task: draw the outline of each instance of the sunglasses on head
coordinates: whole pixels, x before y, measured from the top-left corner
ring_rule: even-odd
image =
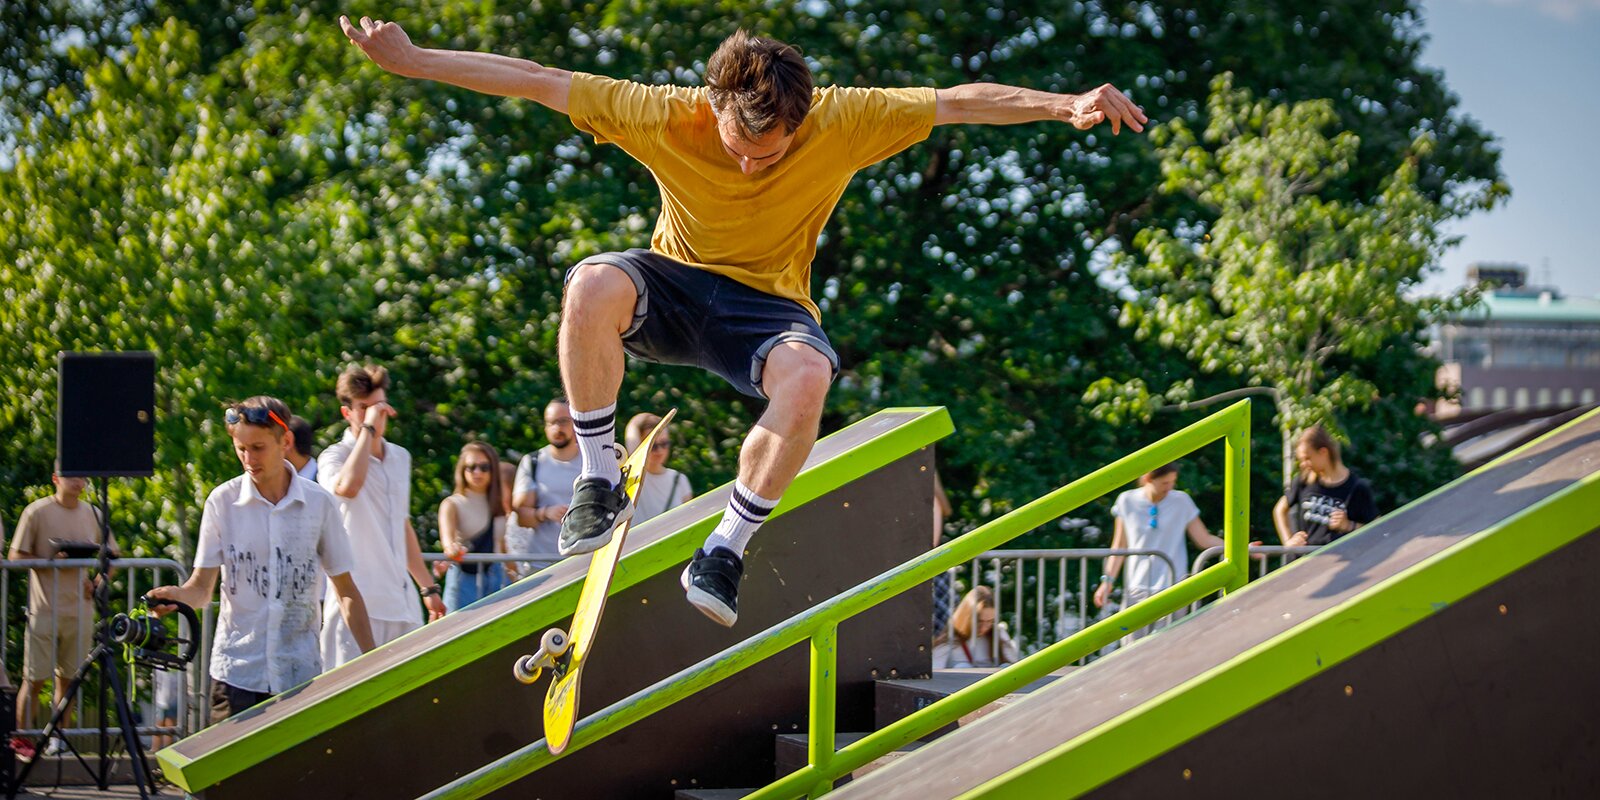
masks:
[[[470,464],[466,464],[463,468],[465,472],[475,472],[490,473],[494,469],[487,463],[474,463]]]
[[[282,427],[286,432],[290,430],[285,421],[268,408],[247,406],[233,406],[226,409],[225,414],[225,424],[234,425],[244,422],[260,426],[267,426],[274,423]]]

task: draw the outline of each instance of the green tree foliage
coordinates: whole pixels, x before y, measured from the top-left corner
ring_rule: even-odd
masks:
[[[1199,138],[1180,118],[1159,126],[1151,133],[1161,158],[1163,193],[1193,198],[1209,215],[1179,220],[1171,228],[1147,227],[1134,237],[1135,253],[1117,258],[1135,294],[1124,304],[1122,322],[1140,337],[1181,352],[1204,373],[1223,373],[1272,396],[1281,437],[1282,480],[1286,485],[1294,469],[1291,444],[1294,433],[1319,422],[1342,434],[1335,413],[1348,408],[1369,406],[1383,391],[1359,369],[1386,349],[1401,347],[1430,320],[1468,298],[1410,297],[1409,293],[1436,267],[1438,255],[1452,242],[1440,231],[1442,222],[1491,204],[1498,192],[1495,186],[1469,187],[1432,200],[1418,187],[1419,164],[1435,147],[1431,135],[1421,135],[1371,199],[1330,199],[1330,189],[1358,170],[1359,137],[1347,130],[1327,135],[1337,121],[1331,102],[1320,100],[1274,105],[1233,87],[1231,74],[1214,80],[1205,132]],[[1166,400],[1187,408],[1194,382],[1185,380],[1154,396],[1139,377],[1120,384],[1103,377],[1086,394],[1108,420],[1149,412]]]
[[[1323,97],[1358,144],[1354,170],[1329,190],[1342,202],[1368,202],[1402,163],[1414,164],[1417,192],[1436,201],[1449,187],[1499,179],[1488,136],[1458,114],[1438,75],[1419,65],[1415,5],[1397,0],[1366,0],[1345,5],[1257,0],[1198,8],[1150,3],[764,2],[546,2],[509,4],[406,0],[367,10],[330,2],[156,2],[98,6],[127,25],[89,19],[78,26],[116,34],[59,55],[53,37],[3,54],[6,69],[75,69],[82,79],[50,81],[46,101],[15,103],[14,147],[0,166],[0,332],[8,340],[0,418],[0,507],[11,513],[44,486],[54,437],[54,354],[61,349],[153,348],[161,357],[158,475],[123,485],[117,520],[142,534],[129,549],[173,551],[193,537],[199,499],[236,470],[218,422],[221,401],[271,391],[320,426],[325,442],[340,432],[332,380],[348,362],[386,362],[397,377],[395,439],[417,454],[414,516],[426,532],[460,443],[475,435],[522,452],[542,444],[539,410],[560,389],[553,354],[564,269],[592,252],[645,244],[659,206],[650,173],[617,150],[584,140],[563,117],[526,102],[384,75],[341,37],[336,15],[363,12],[401,22],[421,46],[487,50],[571,69],[655,82],[698,83],[706,55],[737,25],[798,43],[823,84],[940,86],[981,79],[1067,92],[1110,82],[1126,87],[1155,118],[1206,130],[1208,80],[1218,72],[1276,104]],[[858,176],[824,233],[812,284],[844,368],[823,424],[829,430],[890,405],[948,404],[960,428],[941,456],[961,527],[1004,512],[1148,440],[1166,424],[1109,426],[1090,417],[1080,397],[1102,375],[1207,381],[1191,361],[1121,329],[1106,262],[1141,232],[1199,218],[1196,204],[1160,193],[1161,159],[1146,137],[1037,124],[1011,128],[940,128],[924,143]],[[696,370],[631,364],[621,413],[680,407],[679,464],[705,488],[732,477],[739,441],[761,407]],[[1208,493],[1214,471],[1202,460],[1185,483]],[[1435,148],[1408,161],[1417,131],[1431,132]]]

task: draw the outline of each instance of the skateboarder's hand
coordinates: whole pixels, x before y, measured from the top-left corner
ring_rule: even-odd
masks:
[[[407,75],[407,70],[414,60],[417,50],[399,24],[362,16],[359,26],[353,25],[347,16],[341,16],[339,20],[342,30],[352,43],[356,44],[370,60],[385,70],[396,74]]]
[[[1068,103],[1062,119],[1080,130],[1087,130],[1103,122],[1110,122],[1114,136],[1120,133],[1121,127],[1125,125],[1137,132],[1144,132],[1143,124],[1149,121],[1142,109],[1137,106],[1122,92],[1110,84],[1106,84],[1074,98]]]
[[[1096,608],[1104,607],[1109,600],[1112,590],[1112,581],[1103,581],[1099,585],[1094,594],[1093,598]]]

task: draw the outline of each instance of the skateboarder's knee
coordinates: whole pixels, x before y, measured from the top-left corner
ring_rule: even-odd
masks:
[[[802,343],[788,342],[774,348],[766,363],[762,387],[770,399],[776,402],[792,403],[803,408],[820,410],[833,377],[832,365],[828,358],[813,348]]]
[[[633,282],[623,270],[609,264],[591,262],[580,265],[574,269],[565,291],[564,312],[570,316],[587,316],[592,315],[605,319],[624,316],[631,318],[634,304],[637,299],[637,291]]]

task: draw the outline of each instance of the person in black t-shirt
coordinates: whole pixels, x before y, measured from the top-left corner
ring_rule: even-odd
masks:
[[[1342,463],[1338,442],[1320,425],[1306,430],[1297,441],[1296,455],[1303,473],[1294,478],[1288,490],[1274,507],[1273,518],[1280,538],[1286,546],[1319,545],[1327,544],[1376,519],[1379,513],[1369,484]]]

